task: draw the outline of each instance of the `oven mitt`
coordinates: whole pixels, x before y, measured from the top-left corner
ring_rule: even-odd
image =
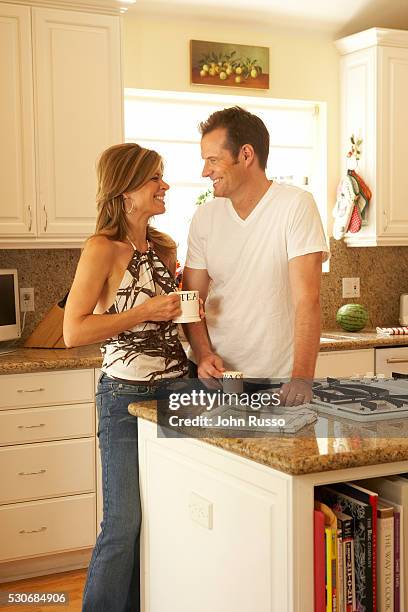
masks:
[[[354,205],[347,231],[351,233],[357,233],[361,228],[362,223],[362,219],[358,201],[354,204]],[[360,196],[358,196],[358,199],[360,199]]]
[[[333,237],[337,240],[341,240],[344,236],[349,226],[354,209],[359,197],[359,189],[357,181],[349,172],[340,182],[337,189],[337,198],[335,206],[333,210],[334,223],[333,228]]]
[[[360,220],[364,210],[369,203],[372,196],[372,193],[370,189],[361,177],[354,170],[350,170],[349,173],[357,182],[359,190],[359,198],[357,204],[358,205]],[[352,231],[351,229],[348,231]]]

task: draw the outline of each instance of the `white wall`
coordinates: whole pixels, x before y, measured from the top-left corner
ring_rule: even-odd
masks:
[[[327,103],[328,131],[328,218],[331,219],[331,210],[335,201],[335,191],[339,176],[339,58],[332,40],[328,36],[308,30],[286,30],[260,26],[249,22],[228,22],[225,18],[217,20],[215,15],[213,20],[173,17],[166,15],[140,15],[129,12],[124,18],[124,63],[125,87],[179,91],[209,92],[239,95],[254,95],[278,98],[322,101]],[[189,42],[192,39],[262,45],[270,48],[270,90],[264,91],[233,88],[191,85],[189,77]]]

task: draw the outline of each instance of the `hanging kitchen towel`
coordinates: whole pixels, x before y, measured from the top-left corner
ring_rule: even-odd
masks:
[[[337,240],[341,240],[344,236],[349,226],[352,214],[359,197],[359,189],[357,181],[348,173],[340,182],[337,189],[337,198],[335,206],[333,210],[334,223],[333,228],[333,237]]]
[[[348,174],[350,178],[353,183],[354,191],[358,194],[354,204],[353,209],[347,231],[353,233],[357,233],[361,228],[362,222],[362,218],[361,211],[359,206],[359,202],[361,195],[360,185],[353,170],[349,170]]]
[[[359,215],[362,219],[364,210],[371,200],[372,194],[371,190],[359,174],[356,173],[355,170],[349,170],[349,173],[357,183],[359,191],[359,196],[358,200],[357,205],[359,209]]]

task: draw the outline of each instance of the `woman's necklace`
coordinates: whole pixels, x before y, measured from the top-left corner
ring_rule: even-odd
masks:
[[[129,236],[127,236],[127,239],[128,241],[135,250],[142,253],[147,252],[149,249],[149,242],[146,240],[144,244],[141,248],[138,248],[135,243],[131,240]]]

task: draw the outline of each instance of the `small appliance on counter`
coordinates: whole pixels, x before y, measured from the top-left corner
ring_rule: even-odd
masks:
[[[408,294],[402,294],[400,297],[400,306],[399,321],[400,325],[404,326],[408,325]]]
[[[399,320],[400,326],[386,327],[376,327],[377,334],[384,335],[408,335],[408,294],[401,294],[400,299]]]

